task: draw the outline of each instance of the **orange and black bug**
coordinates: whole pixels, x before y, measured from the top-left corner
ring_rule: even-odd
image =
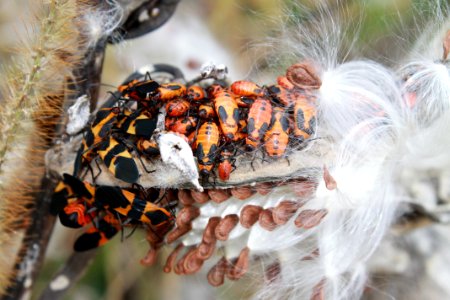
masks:
[[[240,80],[242,81],[237,81],[231,84],[231,90],[235,95],[249,97],[260,97],[264,96],[264,89],[259,86],[255,83],[250,81]]]
[[[219,129],[217,125],[213,121],[209,121],[202,124],[199,129],[197,135],[196,143],[195,144],[197,161],[199,169],[201,175],[205,177],[209,175],[214,165],[220,137]]]
[[[121,119],[117,126],[122,132],[139,137],[150,138],[156,128],[157,124],[157,118],[151,118],[140,110],[133,111],[135,112],[125,111],[124,114],[125,116]]]
[[[238,130],[239,114],[239,110],[237,104],[235,100],[228,91],[224,90],[215,94],[214,103],[215,110],[218,117],[221,130],[227,140],[233,141]]]
[[[246,108],[250,108],[254,101],[254,99],[249,97],[244,96],[240,97],[239,96],[235,98],[236,102],[239,107]]]
[[[181,119],[178,119],[167,127],[166,128],[167,130],[176,132],[180,133],[184,135],[189,135],[189,133],[195,129],[197,124],[197,118],[196,118],[192,116],[188,116]]]
[[[101,109],[97,112],[93,122],[89,129],[85,133],[83,140],[83,157],[87,159],[90,155],[90,151],[92,146],[99,144],[102,140],[108,136],[118,120],[118,116],[120,113],[120,108],[116,107],[111,108],[105,108]]]
[[[182,97],[186,95],[186,86],[182,84],[173,82],[171,83],[167,83],[160,85],[157,89],[157,94],[155,98],[156,99],[158,99],[162,101],[166,101],[171,100],[175,98]]]
[[[289,136],[290,126],[288,116],[283,108],[275,107],[273,110],[273,114],[270,128],[266,133],[264,139],[265,143],[264,146],[267,153],[270,157],[277,158],[281,157],[285,154],[289,140]]]
[[[281,104],[285,107],[287,108],[292,106],[294,102],[294,99],[293,99],[298,92],[291,91],[280,85],[273,85],[267,87],[268,94],[271,96],[274,101],[275,102]]]
[[[94,204],[95,191],[95,187],[87,182],[83,182],[77,178],[68,174],[63,174],[63,180],[59,182],[55,189],[51,200],[50,211],[54,215],[58,214],[61,222],[65,227],[78,228],[83,226],[90,222],[95,217],[95,213],[88,213],[88,209],[92,208]]]
[[[175,124],[179,119],[177,118],[167,117],[166,115],[165,122],[165,129],[168,130],[169,130],[169,128]]]
[[[107,207],[109,211],[113,211],[126,218],[131,221],[138,221],[156,227],[162,226],[173,220],[173,216],[165,209],[149,201],[139,198],[136,194],[121,188],[112,186],[99,186],[96,190],[96,199],[97,203],[101,203],[104,207]]]
[[[246,144],[249,149],[252,150],[256,149],[259,145],[261,140],[264,136],[269,127],[272,117],[272,106],[269,100],[264,98],[257,98],[249,110],[248,116],[247,127],[247,133]]]
[[[186,115],[191,105],[190,105],[189,101],[181,99],[173,99],[175,100],[170,100],[166,105],[166,110],[167,116],[172,117],[178,117]]]
[[[191,148],[194,153],[195,149],[195,143],[197,135],[197,133],[198,132],[194,131],[192,132],[191,132],[187,138],[188,138],[188,142],[191,147]]]
[[[76,159],[74,163],[74,175],[78,175],[83,165],[87,164],[92,173],[93,173],[92,169],[90,168],[89,163],[94,159],[96,155],[95,151],[97,147],[103,140],[109,136],[113,128],[118,121],[118,117],[120,113],[120,108],[116,107],[111,108],[104,108],[99,110],[96,114],[93,122],[89,129],[85,131],[82,142],[82,145],[79,150],[77,154]]]
[[[187,90],[187,99],[191,101],[197,102],[201,101],[206,98],[207,95],[205,90],[200,86],[196,85],[192,85],[194,86],[190,86]]]
[[[284,88],[288,90],[291,90],[295,88],[295,86],[288,80],[286,76],[278,76],[277,79],[277,84]]]
[[[126,182],[130,183],[134,183],[138,180],[140,175],[136,164],[132,156],[125,145],[123,143],[119,143],[112,135],[109,138],[102,142],[100,144],[97,150],[97,152],[109,170],[113,173],[115,177]]]
[[[199,118],[204,119],[212,119],[216,117],[216,113],[214,109],[214,105],[212,103],[208,102],[207,103],[201,104],[198,109],[198,114]]]
[[[136,145],[139,152],[145,155],[150,157],[155,156],[160,154],[159,148],[156,142],[152,140],[143,139],[139,139]]]
[[[296,139],[300,142],[302,142],[309,138],[313,135],[315,131],[316,119],[316,109],[313,103],[308,99],[306,95],[301,95],[303,96],[295,98],[294,107],[294,127],[293,134]]]
[[[226,181],[228,180],[231,173],[235,168],[234,164],[235,162],[234,153],[232,153],[236,151],[232,151],[226,147],[220,152],[219,159],[218,171],[219,177],[222,181]]]
[[[98,210],[94,209],[88,206],[84,200],[78,197],[77,201],[73,201],[67,204],[59,214],[59,218],[62,225],[67,227],[74,228],[79,228],[87,225],[93,222],[93,221],[98,214]]]
[[[120,231],[121,227],[121,221],[116,218],[113,214],[107,212],[102,218],[98,219],[96,226],[90,227],[85,233],[78,237],[74,244],[74,251],[80,252],[90,250],[96,248],[105,244],[111,239]]]
[[[151,79],[144,79],[143,81],[137,80],[133,80],[130,82],[119,86],[117,90],[121,93],[122,97],[138,101],[149,101],[159,92],[158,88],[160,87],[159,83]]]
[[[224,87],[219,84],[213,84],[209,86],[207,90],[208,96],[210,98],[214,98],[218,93],[223,91],[224,89]]]

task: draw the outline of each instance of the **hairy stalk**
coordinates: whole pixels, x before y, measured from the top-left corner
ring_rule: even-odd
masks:
[[[3,91],[4,98],[0,113],[0,196],[2,200],[0,207],[0,243],[6,247],[2,250],[0,264],[0,295],[5,292],[13,275],[12,266],[17,256],[19,246],[23,236],[23,230],[31,223],[30,214],[32,207],[38,207],[35,197],[39,192],[39,185],[44,172],[44,154],[54,133],[66,91],[64,81],[77,62],[76,51],[80,46],[77,24],[78,10],[80,3],[62,0],[51,0],[46,5],[41,21],[36,23],[37,30],[25,39],[25,43],[19,48],[18,54],[13,66],[6,70]],[[25,270],[16,270],[19,274]],[[20,253],[20,257],[26,253]]]

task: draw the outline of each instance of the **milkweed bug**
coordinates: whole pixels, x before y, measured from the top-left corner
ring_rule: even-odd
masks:
[[[285,111],[283,108],[275,107],[273,110],[273,114],[270,128],[268,130],[265,134],[264,140],[265,142],[264,146],[267,153],[270,157],[277,158],[282,156],[285,154],[289,140],[289,120]]]
[[[143,139],[139,139],[136,145],[139,152],[145,155],[150,157],[155,156],[160,154],[159,148],[156,142],[152,140]]]
[[[191,101],[198,102],[204,99],[207,95],[205,90],[201,87],[197,85],[192,85],[194,86],[190,86],[187,90],[187,99]]]
[[[220,153],[219,157],[219,161],[218,170],[219,177],[222,181],[226,181],[228,180],[231,173],[235,168],[234,163],[235,163],[234,154],[230,149],[226,148],[224,148]]]
[[[272,115],[272,106],[269,100],[264,98],[257,98],[251,107],[248,114],[246,144],[249,149],[252,150],[259,146],[261,140],[268,129],[271,121]]]
[[[88,213],[88,209],[92,208],[94,204],[95,191],[95,187],[88,182],[84,182],[75,177],[68,174],[63,174],[63,180],[59,182],[54,191],[51,201],[50,210],[52,214],[58,214],[61,222],[65,227],[78,228],[83,226],[90,222],[95,217],[95,213],[93,214]]]
[[[96,190],[96,200],[101,203],[110,210],[113,210],[122,216],[134,221],[137,221],[157,227],[173,220],[173,216],[165,209],[144,199],[139,198],[136,194],[121,188],[112,186],[99,186]]]
[[[239,110],[237,104],[235,100],[228,91],[225,90],[220,92],[216,93],[213,101],[215,110],[219,120],[219,122],[222,132],[227,140],[235,140],[235,136],[237,132],[238,128],[239,116]]]
[[[264,96],[264,89],[260,87],[255,83],[250,81],[240,80],[242,81],[237,81],[231,84],[231,90],[234,94],[239,96],[254,97],[260,97]]]
[[[157,124],[157,118],[151,118],[140,110],[137,110],[133,112],[127,111],[123,114],[126,115],[122,118],[117,126],[122,132],[139,137],[150,138],[156,128]]]
[[[189,133],[195,129],[197,124],[197,118],[196,118],[192,116],[186,116],[186,117],[179,119],[176,120],[166,128],[167,130],[176,132],[185,135],[189,135]]]
[[[315,131],[316,117],[316,108],[307,97],[305,95],[296,98],[294,104],[294,129],[293,133],[295,138],[302,142],[309,138]]]
[[[186,115],[191,105],[190,105],[189,101],[181,99],[177,99],[173,100],[170,100],[166,105],[166,110],[167,116],[172,117],[180,117]]]
[[[236,102],[239,107],[246,108],[250,108],[254,101],[254,99],[249,97],[243,96],[239,97],[239,96],[235,98]]]
[[[212,85],[208,87],[207,91],[208,95],[209,98],[213,98],[220,92],[224,91],[224,87],[222,85],[218,84],[212,84]]]
[[[268,94],[273,98],[274,102],[279,103],[286,107],[286,108],[291,107],[294,101],[293,99],[294,97],[295,92],[287,90],[287,89],[280,85],[273,85],[267,87]]]
[[[134,183],[138,180],[140,175],[136,164],[132,156],[128,150],[126,146],[118,142],[114,137],[110,136],[107,140],[101,142],[97,150],[97,152],[109,170],[113,173],[115,177],[126,182],[130,183]]]
[[[196,145],[196,153],[199,170],[201,175],[205,177],[209,175],[214,165],[217,150],[220,136],[219,130],[217,124],[211,121],[209,121],[202,124],[199,129],[197,134]]]
[[[146,79],[142,81],[135,79],[128,83],[119,86],[118,89],[122,96],[122,97],[127,98],[138,101],[150,101],[159,91],[160,84],[155,81],[151,79]]]
[[[173,82],[172,83],[168,83],[160,85],[157,90],[156,100],[157,99],[162,101],[166,101],[171,100],[175,98],[182,97],[186,95],[186,86],[182,84]]]
[[[97,221],[96,226],[93,226],[80,236],[77,239],[74,244],[74,250],[79,252],[87,251],[96,248],[105,244],[116,235],[121,228],[121,222],[115,218],[115,216],[110,213],[108,213]]]
[[[212,103],[203,103],[205,104],[201,104],[198,109],[198,114],[199,118],[204,119],[212,119],[216,117],[217,116]]]

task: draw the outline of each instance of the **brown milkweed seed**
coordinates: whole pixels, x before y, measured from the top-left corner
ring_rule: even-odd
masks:
[[[228,267],[228,262],[225,257],[222,257],[220,261],[209,271],[207,277],[208,281],[211,285],[216,287],[221,285],[224,283],[224,279],[226,271]]]
[[[302,204],[298,202],[286,200],[284,200],[279,203],[273,210],[273,219],[275,223],[279,225],[283,225],[288,222],[290,218],[294,215]]]
[[[215,235],[217,239],[218,240],[222,241],[226,241],[227,240],[232,229],[236,226],[239,221],[239,217],[237,215],[233,214],[232,215],[228,215],[226,216],[220,221],[215,230]]]
[[[244,206],[240,213],[240,221],[241,225],[245,228],[249,228],[253,226],[258,220],[260,214],[263,209],[261,206],[251,205],[247,205],[245,206]]]
[[[163,269],[164,272],[167,273],[171,272],[174,263],[179,253],[184,247],[185,246],[181,243],[179,244],[178,244],[176,248],[171,252],[166,261],[166,263]]]
[[[178,198],[182,205],[185,206],[190,206],[194,204],[195,202],[195,201],[191,194],[189,190],[180,189],[178,192]]]
[[[317,71],[313,64],[309,62],[304,62],[302,63],[294,64],[287,69],[286,76],[289,81],[297,87],[303,89],[319,89],[322,83],[317,73]]]
[[[300,213],[295,220],[295,225],[300,228],[310,229],[318,225],[321,221],[326,215],[328,210],[324,209],[315,210],[307,209],[309,210],[304,210],[300,212]]]
[[[273,215],[273,208],[270,208],[262,210],[259,216],[259,223],[261,227],[269,231],[270,231],[274,230],[277,226],[278,225],[274,222]]]
[[[187,233],[192,229],[192,226],[189,224],[183,227],[176,227],[175,229],[168,233],[166,240],[167,243],[169,244],[176,240]]]
[[[236,198],[242,200],[244,200],[252,196],[254,193],[251,187],[238,187],[236,188],[231,189],[231,194]]]
[[[208,192],[208,194],[212,201],[217,202],[215,203],[220,203],[225,201],[231,197],[231,195],[228,189],[209,189]]]
[[[209,196],[207,192],[200,192],[192,190],[191,191],[191,195],[194,200],[198,203],[202,204],[207,202],[208,200],[209,202]]]
[[[216,241],[215,231],[218,224],[220,223],[221,219],[220,217],[211,217],[209,220],[207,225],[203,233],[202,241],[208,244],[215,243]]]
[[[196,218],[200,215],[200,210],[198,207],[194,206],[188,206],[190,207],[185,207],[182,209],[180,211],[177,215],[176,219],[176,223],[178,227],[183,227],[188,224],[189,224]]]

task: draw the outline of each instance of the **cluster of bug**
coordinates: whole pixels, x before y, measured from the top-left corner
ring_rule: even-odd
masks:
[[[183,226],[186,218],[196,218],[186,213],[176,215],[174,210],[179,200],[179,192],[142,187],[138,183],[140,175],[137,160],[142,165],[142,169],[149,173],[153,171],[146,167],[145,161],[157,158],[160,154],[158,145],[152,137],[159,124],[163,123],[165,127],[157,129],[176,133],[189,143],[197,160],[199,173],[205,181],[212,175],[218,177],[226,182],[235,167],[234,163],[239,155],[252,155],[255,159],[255,153],[261,152],[273,159],[287,157],[290,150],[301,147],[313,136],[315,129],[315,97],[296,76],[299,68],[294,65],[285,75],[277,78],[277,84],[262,86],[250,81],[236,81],[229,85],[217,82],[206,84],[200,80],[188,85],[176,82],[160,83],[148,77],[130,80],[119,86],[109,107],[101,108],[95,115],[90,125],[84,130],[82,142],[75,161],[73,175],[66,174],[55,190],[52,202],[52,212],[58,214],[62,224],[72,228],[91,226],[76,241],[74,247],[76,251],[85,251],[102,245],[125,227],[146,228],[151,249],[143,263],[149,262],[154,252],[165,242],[173,241],[189,231],[189,226]],[[94,183],[101,172],[100,164],[104,165],[118,179],[130,184],[128,188],[100,185]],[[81,180],[90,173],[92,177],[91,183]],[[165,122],[157,122],[162,114]],[[94,161],[98,171],[93,167]],[[176,228],[171,231],[176,222]]]
[[[71,228],[80,228],[86,226],[90,226],[75,242],[74,251],[86,251],[102,245],[107,242],[125,227],[144,227],[156,233],[159,237],[158,244],[163,242],[165,234],[172,228],[174,219],[173,207],[177,203],[170,200],[168,196],[159,189],[144,189],[139,186],[124,188],[114,186],[94,185],[68,174],[64,174],[63,179],[56,187],[52,200],[51,211],[59,216],[62,225]]]
[[[262,87],[251,81],[235,81],[228,87],[218,84],[213,84],[204,89],[199,84],[188,87],[186,97],[179,97],[170,101],[165,104],[166,115],[165,126],[167,130],[174,131],[187,136],[192,149],[196,155],[199,171],[204,179],[215,173],[213,168],[217,165],[218,177],[223,181],[227,181],[235,167],[234,163],[238,156],[249,152],[254,154],[262,148],[264,154],[273,159],[287,157],[287,150],[301,147],[315,132],[315,114],[314,97],[307,90],[298,87],[284,76],[279,76],[276,84]]]

